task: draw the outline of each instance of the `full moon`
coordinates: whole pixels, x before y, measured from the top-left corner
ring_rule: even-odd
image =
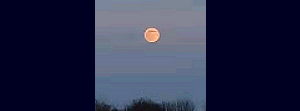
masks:
[[[156,42],[159,40],[160,36],[160,35],[159,31],[155,28],[147,28],[144,34],[144,36],[146,41],[151,43]]]

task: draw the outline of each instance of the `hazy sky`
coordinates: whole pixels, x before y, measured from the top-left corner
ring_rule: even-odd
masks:
[[[97,99],[103,98],[115,105],[119,106],[139,97],[143,97],[147,96],[157,101],[164,100],[173,100],[177,98],[187,97],[191,98],[198,103],[206,98],[206,13],[206,0],[96,0],[95,25],[95,69],[95,90]],[[145,41],[143,33],[147,27],[156,27],[160,32],[161,38],[156,44],[150,44]]]

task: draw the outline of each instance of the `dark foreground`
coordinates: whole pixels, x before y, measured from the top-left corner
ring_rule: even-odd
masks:
[[[133,100],[131,104],[127,106],[123,109],[118,109],[104,102],[102,102],[96,101],[95,106],[95,111],[195,111],[195,104],[190,100],[180,100],[169,102],[167,102],[157,103],[149,99],[145,99],[141,98],[142,99],[134,100]]]

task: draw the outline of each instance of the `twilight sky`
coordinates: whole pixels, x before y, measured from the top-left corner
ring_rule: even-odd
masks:
[[[102,98],[114,105],[119,107],[139,97],[150,97],[156,101],[168,100],[185,97],[191,98],[199,105],[195,105],[199,108],[200,101],[205,100],[206,96],[206,6],[206,0],[96,0],[95,11],[95,49],[95,92],[96,99]],[[145,41],[143,33],[147,27],[156,27],[160,32],[161,38],[156,44],[150,44]]]

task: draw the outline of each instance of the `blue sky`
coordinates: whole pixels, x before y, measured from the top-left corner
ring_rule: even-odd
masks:
[[[193,8],[194,7],[201,7],[206,6],[206,0],[96,0],[95,3],[95,8],[97,12],[97,10],[116,11],[134,11],[138,10],[142,11],[149,10],[189,10]]]
[[[156,101],[167,100],[172,100],[180,98],[190,98],[195,101],[198,108],[200,107],[200,102],[206,99],[206,15],[205,0],[96,0],[95,25],[95,92],[96,99],[104,99],[117,107],[121,107],[132,100],[141,97],[150,97]],[[159,29],[161,37],[157,43],[151,44],[145,42],[143,33],[147,27],[155,27]]]

